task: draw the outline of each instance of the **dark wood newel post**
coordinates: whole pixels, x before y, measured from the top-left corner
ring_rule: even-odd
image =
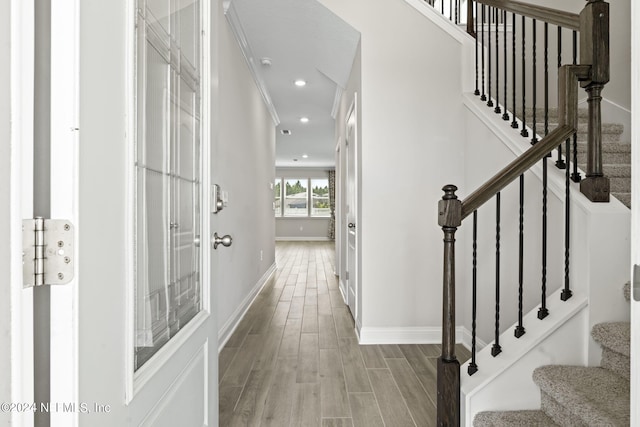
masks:
[[[460,365],[455,353],[455,234],[462,221],[462,204],[455,194],[457,187],[453,185],[447,185],[442,189],[445,193],[438,205],[438,222],[444,231],[443,299],[442,314],[443,318],[442,329],[442,353],[437,366],[437,426],[460,426]]]
[[[589,79],[580,83],[587,92],[588,96],[588,111],[589,117],[586,179],[580,182],[580,191],[593,202],[609,202],[610,188],[609,178],[604,175],[602,167],[602,145],[601,92],[610,77],[609,60],[609,4],[601,0],[589,0],[580,15],[580,63],[590,65]]]

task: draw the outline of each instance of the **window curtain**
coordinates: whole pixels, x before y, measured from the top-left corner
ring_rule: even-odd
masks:
[[[335,240],[335,170],[328,171],[329,193],[330,215],[329,227],[328,236],[331,240]]]

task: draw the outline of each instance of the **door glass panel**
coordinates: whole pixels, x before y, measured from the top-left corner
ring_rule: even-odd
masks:
[[[201,267],[202,262],[199,241],[201,226],[200,202],[201,192],[199,101],[198,82],[199,70],[193,67],[201,53],[194,50],[200,35],[199,3],[187,4],[191,17],[187,22],[181,18],[186,0],[146,0],[147,13],[138,12],[138,65],[137,74],[138,96],[138,129],[136,145],[136,237],[135,241],[136,263],[135,288],[135,335],[134,364],[136,371],[202,310]],[[184,55],[171,54],[181,51],[180,40],[188,41],[187,51],[192,51],[193,63],[182,76]],[[159,22],[165,30],[180,28],[180,34],[169,34],[171,42],[167,45],[158,38],[157,26]]]

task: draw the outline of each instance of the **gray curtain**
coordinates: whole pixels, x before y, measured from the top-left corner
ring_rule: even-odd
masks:
[[[335,239],[335,170],[328,171],[329,192],[330,216],[328,236],[331,240]]]

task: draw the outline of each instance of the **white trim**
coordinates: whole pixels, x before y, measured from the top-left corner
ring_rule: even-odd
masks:
[[[125,37],[126,48],[126,83],[127,102],[126,121],[127,133],[126,137],[128,149],[125,155],[127,166],[127,200],[134,201],[136,192],[135,183],[135,167],[134,163],[137,137],[136,132],[137,127],[136,100],[137,83],[136,50],[137,39],[135,22],[137,18],[136,0],[127,0],[127,25]],[[127,207],[127,218],[125,222],[125,237],[126,241],[125,250],[126,293],[125,302],[125,352],[124,356],[125,382],[125,404],[129,404],[133,399],[134,395],[133,390],[135,334],[134,304],[135,298],[135,218],[135,202],[130,202]]]
[[[638,177],[640,170],[640,33],[640,27],[632,24],[631,29],[631,118],[632,127],[630,131],[632,148],[631,152],[632,158],[632,186],[631,233],[630,237],[632,254],[631,261],[631,270],[634,264],[640,264],[640,189]],[[631,310],[631,376],[630,380],[631,402],[640,402],[640,304],[638,291],[632,282],[632,297],[630,302]],[[635,426],[640,425],[640,404],[631,404],[631,412],[630,425]],[[637,22],[633,19],[640,19],[640,3],[631,0],[631,22]]]
[[[335,93],[334,98],[333,104],[331,112],[331,117],[335,120],[337,116],[341,103],[341,101],[344,90],[341,86],[337,85]]]
[[[442,339],[442,327],[361,327],[360,332],[360,344],[366,345],[373,344],[440,344]],[[463,343],[463,327],[456,327],[456,343]]]
[[[232,335],[260,292],[267,283],[271,280],[275,273],[277,268],[275,261],[258,281],[251,291],[221,328],[218,330],[218,352],[220,352]]]
[[[461,340],[460,342],[465,348],[470,349],[472,348],[472,332],[465,327],[458,326],[456,331],[461,333]],[[486,347],[487,343],[480,339],[481,338],[476,337],[476,348],[478,352],[485,347]]]
[[[243,27],[232,2],[225,7],[225,16],[239,45],[254,81],[273,120],[275,126],[280,125],[280,120],[268,90],[261,76],[252,51],[247,40]]]
[[[275,241],[307,241],[314,242],[327,241],[331,241],[333,240],[328,237],[276,237]]]
[[[22,250],[15,250],[22,247],[22,219],[32,217],[33,213],[33,108],[34,82],[34,3],[17,0],[12,0],[9,6],[11,14],[4,19],[10,23],[10,101],[10,117],[5,116],[7,129],[10,133],[10,188],[9,192],[10,204],[9,210],[10,226],[9,246],[11,249],[9,294],[10,324],[7,328],[10,332],[10,344],[5,348],[10,351],[9,365],[1,367],[10,370],[10,383],[9,387],[11,402],[32,402],[34,397],[33,302],[33,289],[22,289]],[[15,411],[8,416],[11,425],[33,426],[34,414]]]
[[[135,396],[151,380],[178,351],[206,322],[210,320],[210,314],[202,310],[181,329],[145,363],[133,375],[133,389],[132,396]]]
[[[51,205],[51,218],[66,218],[74,224],[76,232],[74,242],[76,250],[74,278],[68,285],[57,287],[51,294],[51,354],[50,358],[51,402],[78,402],[79,398],[79,306],[79,266],[82,261],[82,249],[79,243],[79,235],[82,228],[78,213],[79,189],[79,96],[80,9],[79,0],[53,1],[51,5]],[[52,426],[78,426],[78,413],[53,412],[50,416]]]

